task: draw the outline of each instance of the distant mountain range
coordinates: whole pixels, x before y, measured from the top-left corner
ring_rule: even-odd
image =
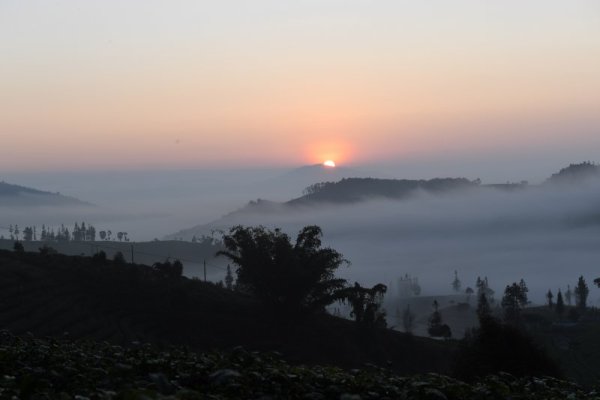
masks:
[[[248,217],[259,215],[269,215],[275,213],[291,213],[299,209],[304,209],[323,204],[338,205],[355,203],[368,200],[377,199],[402,200],[421,192],[435,194],[451,193],[461,190],[470,190],[491,189],[507,191],[524,190],[532,186],[525,182],[482,185],[479,180],[469,180],[465,178],[437,178],[426,180],[389,179],[345,177],[335,182],[333,177],[342,176],[351,173],[351,169],[345,169],[341,172],[333,172],[340,167],[331,168],[319,164],[299,168],[286,174],[290,179],[316,177],[330,179],[325,179],[306,187],[302,196],[285,202],[277,202],[261,199],[251,201],[244,207],[229,213],[211,223],[192,227],[167,236],[167,238],[183,238],[188,239],[195,235],[204,234],[213,229],[221,229],[242,223]],[[580,183],[592,177],[600,177],[600,166],[587,162],[579,164],[572,164],[547,179],[543,185]]]
[[[92,204],[87,202],[82,201],[73,197],[61,195],[60,193],[54,193],[8,183],[0,181],[0,206],[86,206],[92,206]]]

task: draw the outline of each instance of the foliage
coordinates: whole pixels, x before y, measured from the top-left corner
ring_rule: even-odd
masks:
[[[583,277],[584,276],[580,276],[578,280],[577,284],[574,290],[574,293],[577,307],[583,310],[587,307],[587,300],[589,293],[589,289]]]
[[[113,258],[113,262],[118,265],[125,265],[126,263],[126,261],[124,255],[121,251],[117,251],[114,255]]]
[[[324,311],[325,307],[340,298],[338,292],[345,287],[346,280],[335,278],[334,273],[339,266],[347,262],[339,252],[329,248],[322,248],[321,238],[322,232],[318,226],[306,226],[300,231],[294,244],[291,243],[290,237],[279,229],[269,230],[261,226],[257,227],[235,226],[222,238],[226,250],[217,253],[230,259],[237,267],[237,284],[242,290],[246,290],[262,300],[267,305],[272,308],[280,315],[296,315],[301,312],[311,313],[317,311]]]
[[[519,283],[515,283],[506,286],[503,298],[502,297],[501,305],[504,311],[504,318],[507,323],[519,324],[520,320],[520,311],[528,302],[528,297],[527,295],[528,289],[524,281],[522,279]]]
[[[447,399],[451,400],[472,399],[600,399],[596,392],[587,392],[575,384],[549,377],[521,378],[505,373],[490,375],[469,383],[438,374],[399,376],[386,369],[372,366],[348,371],[333,367],[290,365],[274,353],[258,353],[236,348],[228,352],[195,353],[182,348],[172,348],[161,351],[147,345],[139,344],[126,348],[104,343],[35,338],[30,336],[18,337],[0,330],[0,384],[3,398],[86,398],[103,400],[108,399],[247,399],[270,398],[303,399]]]
[[[18,241],[15,241],[13,246],[13,250],[18,253],[22,253],[25,251],[24,247],[22,243]]]
[[[152,268],[157,272],[160,277],[168,279],[173,279],[182,277],[183,268],[183,264],[179,260],[175,260],[171,262],[167,260],[161,263],[159,262],[153,264]]]
[[[461,282],[458,277],[458,274],[456,270],[454,272],[454,279],[452,282],[452,287],[455,292],[460,292],[462,283]]]
[[[557,377],[561,374],[555,362],[547,356],[545,352],[534,343],[533,339],[524,333],[514,325],[504,324],[493,318],[489,317],[480,321],[480,328],[474,330],[461,341],[461,345],[456,364],[455,372],[458,377],[469,380],[484,376],[501,372],[506,372],[522,377],[527,376],[544,375]]]
[[[356,282],[354,286],[342,290],[337,293],[344,301],[348,301],[352,309],[350,314],[360,326],[370,328],[378,327],[383,328],[387,327],[386,316],[385,310],[381,307],[384,296],[387,290],[386,286],[382,284],[378,284],[370,288],[364,288]]]
[[[554,296],[550,288],[546,294],[546,298],[548,303],[549,308],[551,308],[551,310],[554,306],[553,299]]]
[[[433,306],[434,310],[429,319],[428,324],[428,332],[430,336],[435,337],[439,337],[450,338],[452,335],[450,327],[446,324],[442,324],[442,318],[437,300],[434,300]]]
[[[488,302],[488,303],[493,304],[494,302],[494,297],[493,297],[495,292],[489,287],[488,278],[486,277],[485,276],[482,280],[478,275],[476,283],[477,293],[477,298],[479,299],[481,298],[481,294],[484,294]]]
[[[560,290],[560,288],[557,295],[557,298],[555,308],[556,313],[560,316],[564,313],[565,307],[562,294]]]

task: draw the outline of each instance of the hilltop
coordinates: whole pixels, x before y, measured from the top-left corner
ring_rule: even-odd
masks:
[[[600,176],[600,167],[588,162],[573,164],[554,174],[541,185],[531,185],[526,181],[511,183],[482,184],[479,179],[471,180],[464,178],[402,179],[393,179],[346,177],[338,181],[324,181],[312,184],[304,189],[302,196],[283,202],[278,202],[262,199],[251,201],[239,209],[231,212],[207,224],[196,225],[166,236],[167,239],[178,238],[188,239],[195,235],[205,234],[214,229],[224,229],[237,224],[253,224],[258,217],[289,216],[300,212],[314,210],[320,206],[352,205],[371,200],[384,200],[403,201],[420,194],[441,195],[463,192],[473,194],[489,191],[516,193],[565,183],[578,184],[596,176]],[[318,165],[310,167],[321,173],[326,167]]]
[[[54,193],[8,183],[0,181],[0,205],[9,206],[92,206],[92,204],[73,197],[63,195],[59,193]]]

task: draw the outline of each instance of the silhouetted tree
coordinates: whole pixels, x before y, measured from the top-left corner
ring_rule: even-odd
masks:
[[[503,324],[493,318],[480,319],[480,327],[469,332],[461,342],[459,348],[454,369],[454,375],[464,380],[471,381],[481,377],[502,372],[506,372],[519,377],[546,376],[561,377],[560,371],[556,363],[548,357],[544,350],[536,345],[532,338],[526,335],[523,331],[512,325]]]
[[[570,286],[569,284],[567,290],[565,293],[565,298],[568,305],[571,306],[572,304],[572,296],[573,296],[571,288],[570,290]]]
[[[387,290],[386,286],[382,284],[378,284],[370,288],[364,288],[356,281],[354,286],[342,290],[337,294],[342,297],[344,301],[348,301],[351,307],[351,312],[350,314],[361,327],[372,328],[376,327],[383,328],[387,327],[386,315],[385,310],[381,307],[384,296]]]
[[[92,256],[92,260],[94,263],[102,265],[106,263],[107,257],[106,253],[105,252],[101,250],[102,251],[97,252]]]
[[[171,279],[178,278],[182,276],[183,268],[183,264],[178,260],[171,262],[168,260],[162,263],[158,262],[152,266],[155,271],[163,278]]]
[[[430,336],[435,337],[442,337],[449,338],[452,336],[450,328],[447,324],[442,324],[442,316],[439,310],[439,306],[437,300],[434,300],[433,305],[434,310],[430,317],[428,321],[428,332]]]
[[[520,321],[520,310],[528,303],[527,294],[528,290],[523,280],[519,284],[515,283],[506,286],[503,298],[502,299],[501,305],[504,311],[504,319],[506,323],[518,324]]]
[[[13,250],[18,253],[22,253],[25,251],[24,247],[22,243],[18,241],[15,241],[13,246]]]
[[[407,304],[407,306],[404,311],[402,315],[402,320],[404,331],[407,333],[412,333],[414,326],[415,315],[411,312],[410,308],[410,304]]]
[[[103,230],[99,232],[99,235],[101,240],[105,240],[107,236],[107,235],[106,231]]]
[[[126,264],[126,261],[124,256],[122,252],[121,251],[117,251],[114,255],[113,258],[113,262],[118,265],[122,265]]]
[[[564,303],[562,294],[560,288],[558,291],[555,309],[556,313],[561,317],[564,312]]]
[[[39,249],[40,254],[46,256],[54,254],[58,254],[58,251],[55,249],[45,244]]]
[[[580,310],[585,310],[587,306],[587,299],[589,294],[589,290],[584,278],[581,275],[578,280],[577,284],[574,290],[576,305]]]
[[[477,277],[476,285],[478,298],[480,298],[481,294],[485,294],[487,300],[489,304],[493,304],[495,302],[494,301],[493,297],[495,292],[489,287],[488,278],[484,276],[484,279]]]
[[[481,293],[478,298],[477,310],[476,311],[479,321],[485,320],[489,318],[491,318],[491,309],[485,293]]]
[[[467,295],[466,300],[467,303],[471,303],[470,302],[471,295],[475,292],[474,291],[471,287],[467,287],[465,291],[466,295]]]
[[[225,287],[229,290],[233,290],[233,285],[234,279],[232,274],[230,265],[228,263],[227,268],[227,270],[225,280]]]
[[[294,244],[291,243],[290,237],[279,229],[268,230],[261,226],[257,227],[236,226],[230,229],[229,233],[223,236],[223,244],[227,250],[216,253],[230,259],[237,267],[237,287],[245,290],[260,298],[267,305],[271,307],[280,315],[290,315],[306,312],[325,311],[325,307],[340,298],[338,292],[345,287],[346,280],[335,278],[334,272],[340,265],[347,262],[340,253],[332,249],[321,247],[322,230],[316,226],[306,226],[300,231]]]
[[[458,277],[457,272],[455,269],[454,274],[454,279],[452,283],[452,287],[455,292],[460,292],[461,286],[461,282]]]
[[[549,308],[551,308],[552,309],[554,305],[553,300],[553,296],[554,298],[552,291],[549,289],[546,295],[547,300]]]

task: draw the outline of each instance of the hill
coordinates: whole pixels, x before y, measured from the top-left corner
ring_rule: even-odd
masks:
[[[591,162],[583,162],[578,164],[572,164],[551,175],[551,177],[547,179],[546,183],[557,184],[573,184],[580,183],[591,178],[598,178],[600,175],[600,166],[597,165]]]
[[[168,235],[165,239],[180,238],[190,239],[193,235],[205,234],[213,229],[225,229],[231,226],[244,223],[245,219],[257,216],[278,214],[283,215],[290,214],[323,204],[350,204],[375,199],[381,199],[402,200],[421,192],[439,194],[479,187],[479,181],[470,181],[464,178],[439,178],[428,180],[410,180],[363,178],[345,178],[337,182],[325,182],[311,185],[305,189],[303,196],[281,203],[260,199],[250,202],[242,208],[234,211],[206,225],[199,225]]]
[[[356,367],[368,362],[384,365],[391,361],[394,370],[405,373],[428,372],[449,372],[453,345],[425,338],[412,337],[390,330],[375,331],[372,335],[366,335],[351,321],[323,315],[292,323],[278,323],[252,298],[201,281],[184,278],[163,278],[152,269],[143,265],[121,264],[84,257],[55,254],[19,253],[1,250],[0,255],[0,326],[18,334],[30,332],[37,336],[63,337],[66,333],[72,339],[90,339],[128,346],[135,341],[152,343],[158,346],[183,345],[195,350],[226,349],[241,345],[249,349],[281,352],[289,360],[294,362],[331,364],[346,367]]]
[[[0,184],[0,206],[86,206],[90,206],[93,204],[82,201],[73,197],[61,195],[60,193],[54,193],[7,183],[3,181]]]
[[[375,198],[396,199],[403,199],[419,191],[434,193],[440,193],[477,187],[478,182],[468,180],[464,178],[437,178],[429,180],[383,179],[367,178],[348,178],[335,182],[327,182],[315,184],[308,187],[302,197],[286,202],[290,205],[305,204],[320,202],[347,203],[362,201]]]

